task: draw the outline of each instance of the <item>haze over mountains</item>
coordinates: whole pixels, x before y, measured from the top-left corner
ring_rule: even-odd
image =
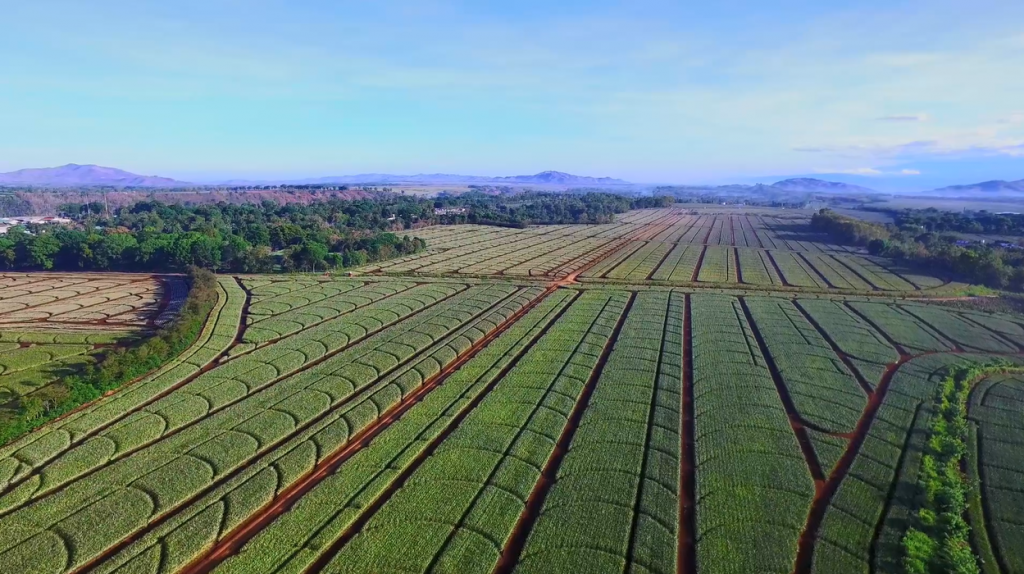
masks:
[[[7,173],[0,173],[0,185],[45,186],[71,187],[76,186],[153,187],[173,187],[199,185],[218,185],[333,184],[475,184],[510,185],[593,186],[623,186],[632,184],[623,180],[606,177],[581,176],[555,171],[546,171],[533,175],[521,175],[504,177],[472,176],[453,174],[430,174],[400,175],[375,173],[282,180],[231,180],[208,183],[191,183],[164,177],[139,175],[115,168],[91,165],[68,164],[60,167],[24,169]]]
[[[115,168],[90,165],[67,164],[67,165],[51,168],[29,168],[6,173],[0,173],[0,185],[37,186],[54,186],[65,187],[98,185],[124,187],[174,187],[184,183],[169,178],[154,176],[142,176]]]
[[[531,175],[502,176],[498,177],[439,173],[406,175],[370,173],[295,179],[267,180],[229,180],[210,182],[187,182],[165,177],[141,175],[115,168],[92,165],[67,164],[59,167],[24,169],[0,174],[0,186],[71,187],[99,186],[153,188],[193,187],[208,185],[220,186],[299,185],[307,184],[426,185],[484,185],[533,186],[557,188],[586,187],[630,188],[643,186],[615,178],[582,176],[556,171],[546,171]],[[867,194],[880,192],[864,186],[808,177],[794,177],[769,184],[708,186],[681,186],[686,189],[717,191],[757,191],[803,193]],[[946,196],[1024,196],[1024,179],[1015,181],[995,180],[963,185],[954,185],[918,193]]]

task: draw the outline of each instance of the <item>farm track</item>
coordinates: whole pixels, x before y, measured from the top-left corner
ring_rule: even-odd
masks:
[[[707,245],[703,245],[698,260],[691,275],[690,282],[693,283],[698,283],[697,278],[699,274],[700,270],[703,266],[707,249]]]
[[[542,471],[529,496],[524,509],[508,537],[493,574],[510,574],[518,562],[529,535],[543,507],[547,495],[556,480],[561,463],[571,444],[576,431],[603,370],[621,332],[623,326],[636,298],[636,293],[631,293],[595,366],[574,405],[553,450],[547,460]]]
[[[686,294],[685,301],[683,351],[682,357],[683,363],[681,403],[680,471],[679,502],[679,528],[677,546],[677,574],[697,574],[696,547],[697,528],[696,521],[696,490],[695,419],[693,381],[693,349],[691,295]]]
[[[732,252],[735,262],[735,269],[734,274],[736,283],[744,283],[742,275],[742,269],[739,254],[738,247],[733,247]]]
[[[808,470],[814,481],[816,492],[820,490],[825,481],[823,471],[806,429],[810,428],[821,432],[829,432],[809,424],[801,417],[793,402],[780,371],[752,315],[745,298],[740,296],[739,300],[746,318],[770,373],[780,399],[787,414],[791,427],[803,453]]]
[[[269,388],[287,379],[309,370],[329,360],[352,347],[385,330],[428,310],[450,298],[446,297],[428,305],[406,317],[401,317],[394,322],[383,325],[378,330],[369,332],[364,336],[352,339],[345,346],[307,363],[297,370],[279,376],[252,392],[232,400],[210,411],[205,415],[171,430],[154,439],[145,442],[112,457],[102,465],[96,466],[78,475],[73,479],[34,497],[25,503],[34,503],[63,490],[67,487],[100,471],[112,464],[146,448],[163,441],[197,425],[209,417],[251,397],[256,393]],[[268,447],[267,451],[271,450],[295,434],[314,424],[331,411],[327,411],[319,416],[296,428],[291,435],[286,436]],[[25,504],[12,506],[0,512],[0,517],[21,508]],[[413,360],[415,355],[379,376],[382,377]],[[156,521],[160,522],[175,513],[177,508],[170,510]],[[203,373],[202,370],[185,379],[190,383]],[[146,403],[151,404],[156,400],[168,395],[171,391],[163,391],[160,396]],[[103,428],[109,428],[124,418],[105,424]],[[210,362],[205,369],[210,370],[219,366]],[[341,406],[357,398],[354,396],[335,407]],[[176,383],[175,388],[181,388],[186,383]],[[451,296],[463,293],[464,289]],[[138,407],[132,412],[136,412],[143,407]],[[93,431],[92,436],[101,431]],[[38,469],[32,473],[38,474]],[[181,506],[187,505],[190,501]]]
[[[373,439],[388,428],[403,415],[466,363],[554,292],[559,287],[552,285],[503,322],[422,386],[382,415],[378,421],[352,437],[349,444],[327,458],[306,475],[273,499],[271,503],[252,517],[242,523],[228,536],[220,541],[201,558],[182,570],[182,574],[203,574],[210,572],[222,562],[235,554],[264,528],[291,508],[294,504],[328,477],[334,474],[343,463],[371,443]],[[499,374],[496,378],[455,417],[448,424],[441,436],[446,438],[519,360],[571,305],[574,299],[568,301],[545,325]]]
[[[900,359],[888,365],[875,391],[869,396],[867,404],[856,426],[854,434],[842,456],[821,488],[817,488],[803,530],[800,535],[794,573],[799,574],[811,574],[813,564],[813,554],[822,522],[834,496],[855,461],[871,427],[878,410],[883,402],[894,375],[902,365],[914,358],[901,352]]]

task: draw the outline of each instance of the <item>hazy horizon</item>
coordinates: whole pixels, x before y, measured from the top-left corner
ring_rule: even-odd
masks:
[[[692,7],[661,1],[539,3],[483,6],[454,1],[354,3],[183,2],[159,5],[113,1],[83,4],[43,0],[4,8],[11,27],[0,40],[5,59],[4,90],[0,91],[0,129],[10,136],[0,146],[0,172],[73,163],[96,164],[187,181],[291,179],[369,173],[509,176],[552,170],[645,183],[744,183],[798,176],[823,177],[881,189],[924,189],[988,179],[1024,179],[1024,77],[1019,72],[1024,56],[1024,3],[1004,1],[958,2],[817,2],[794,0],[771,6],[747,0]]]

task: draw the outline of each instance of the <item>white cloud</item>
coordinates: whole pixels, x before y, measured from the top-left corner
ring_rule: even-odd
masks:
[[[861,168],[843,169],[823,169],[815,170],[819,173],[828,174],[846,174],[850,175],[873,176],[881,175],[884,173],[878,169],[867,167],[859,167]]]
[[[878,121],[897,122],[924,122],[929,120],[928,114],[921,113],[919,114],[897,115],[888,115],[876,118]]]
[[[902,175],[906,175],[911,176],[915,175],[919,175],[922,173],[918,170],[914,169],[902,169],[899,173]]]

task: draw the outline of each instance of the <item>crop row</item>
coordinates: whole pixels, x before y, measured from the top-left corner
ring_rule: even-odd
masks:
[[[969,444],[973,473],[971,484],[973,502],[970,519],[976,547],[983,558],[983,572],[1015,572],[1024,571],[1024,489],[1024,430],[1020,423],[1020,414],[1024,409],[1024,377],[1016,374],[991,376],[980,382],[972,394],[969,409],[973,440]]]
[[[585,292],[536,345],[508,373],[447,438],[411,472],[400,489],[392,493],[355,536],[338,550],[323,572],[385,572],[435,569],[452,572],[489,572],[497,562],[567,422],[627,304],[625,293]]]
[[[586,278],[597,278],[602,277],[617,266],[631,257],[635,253],[647,244],[641,241],[630,241],[617,250],[609,256],[603,259],[583,273],[579,276]]]
[[[901,310],[934,330],[965,349],[982,352],[1007,353],[1018,351],[1018,345],[1024,341],[1019,340],[1015,343],[1011,343],[1001,336],[981,324],[963,319],[958,315],[940,307],[915,304],[900,305]]]
[[[743,283],[747,283],[761,285],[773,285],[782,283],[774,269],[774,267],[769,258],[769,254],[765,251],[746,249],[736,249],[739,256],[738,266],[740,279]]]
[[[799,535],[814,493],[814,484],[766,364],[737,299],[720,295],[694,294],[690,301],[693,336],[692,379],[695,409],[696,501],[696,558],[699,571],[709,573],[790,572],[793,567]]]
[[[911,355],[915,355],[928,352],[941,352],[953,350],[953,345],[916,319],[892,304],[876,302],[848,302],[847,306],[868,321],[877,329],[886,335]]]
[[[271,296],[254,298],[249,308],[250,324],[259,322],[273,316],[278,316],[289,311],[328,299],[349,291],[366,286],[362,282],[338,280],[333,280],[311,284],[302,283],[303,288],[297,289]]]
[[[0,500],[23,501],[33,499],[81,475],[106,466],[158,441],[163,437],[187,430],[171,444],[187,444],[186,439],[226,416],[229,420],[239,412],[246,412],[249,398],[257,402],[290,387],[276,384],[324,359],[330,365],[338,361],[335,355],[354,343],[454,294],[456,288],[449,286],[442,288],[422,288],[401,301],[393,301],[393,309],[370,309],[365,315],[349,317],[347,321],[325,324],[228,362],[206,372],[155,401],[146,405],[87,439],[60,458],[44,466],[37,476]],[[392,361],[391,355],[377,353],[377,360],[381,365]],[[414,323],[429,318],[430,314],[414,318]],[[256,394],[270,386],[268,393]]]
[[[917,287],[888,270],[871,261],[855,255],[834,255],[833,258],[841,262],[867,281],[883,290],[913,291]]]
[[[219,299],[197,341],[179,356],[150,375],[110,396],[30,434],[0,449],[0,488],[5,489],[14,481],[21,480],[47,462],[62,454],[106,426],[125,417],[139,407],[150,402],[188,377],[192,376],[222,353],[233,342],[246,296],[234,280],[220,279]],[[5,495],[0,501],[9,500]]]
[[[838,261],[826,254],[805,253],[801,255],[836,288],[861,291],[872,291],[874,287],[862,279]]]
[[[902,537],[917,506],[917,474],[932,412],[932,400],[937,386],[950,366],[966,360],[964,356],[938,354],[917,358],[903,364],[896,373],[852,465],[832,499],[820,527],[813,557],[813,571],[822,574],[860,574],[868,571],[891,572],[902,571]]]
[[[655,280],[678,282],[690,282],[693,278],[694,272],[699,262],[703,247],[699,245],[691,245],[677,244],[651,277]]]
[[[289,510],[264,528],[233,557],[216,570],[225,574],[295,572],[305,569],[346,531],[368,503],[384,495],[397,476],[409,469],[433,441],[440,440],[488,391],[491,386],[520,359],[571,301],[571,291],[561,290],[552,294],[455,372],[404,415],[351,457],[332,474],[307,493]]]
[[[852,374],[836,355],[828,343],[791,302],[762,298],[746,298],[745,303],[750,312],[774,368],[800,419],[813,430],[823,431],[808,436],[818,458],[835,454],[835,446],[825,433],[841,433],[853,431],[867,403],[867,397]]]
[[[825,333],[842,351],[867,383],[873,387],[879,383],[888,365],[899,360],[899,353],[882,335],[863,319],[840,301],[813,299],[799,299],[797,304]]]
[[[321,324],[329,320],[336,320],[342,316],[375,303],[399,293],[406,292],[416,285],[410,283],[387,282],[389,283],[372,283],[334,296],[329,299],[297,308],[265,318],[248,326],[245,330],[242,342],[259,345],[282,338]]]
[[[68,357],[84,354],[92,350],[92,345],[51,344],[19,348],[17,347],[0,352],[0,381],[2,376],[42,365]]]
[[[235,474],[215,483],[201,496],[103,564],[101,572],[134,571],[141,564],[150,563],[154,555],[160,555],[158,572],[172,572],[230,533],[233,528],[255,514],[259,509],[311,471],[334,453],[358,440],[361,433],[380,421],[390,410],[419,389],[447,365],[540,294],[540,289],[521,290],[424,350],[414,358],[365,386],[349,400],[337,403],[300,431],[267,452],[249,461]]]
[[[0,563],[18,555],[20,547],[35,545],[34,539],[60,541],[62,551],[56,551],[46,566],[66,562],[66,570],[79,567],[131,533],[174,510],[250,463],[257,457],[272,451],[295,435],[322,421],[401,365],[510,294],[509,286],[495,286],[470,289],[439,308],[432,308],[309,369],[281,381],[144,448],[75,481],[49,495],[32,502],[0,519]],[[349,418],[370,420],[379,413],[377,404],[397,401],[402,397],[397,385],[358,405],[361,410],[349,413]],[[82,467],[69,464],[60,470],[64,476],[74,474]],[[78,529],[81,520],[104,525],[100,528]],[[341,419],[340,431],[349,424]]]
[[[667,243],[649,242],[633,253],[630,257],[608,272],[605,277],[616,279],[622,279],[634,281],[643,281],[648,278],[673,246]]]
[[[522,553],[516,572],[622,572],[638,570],[666,574],[675,572],[678,525],[682,331],[685,298],[682,294],[638,293],[597,384]]]
[[[698,273],[698,281],[720,283],[735,282],[736,276],[735,249],[725,247],[709,246],[706,249],[701,267]]]

